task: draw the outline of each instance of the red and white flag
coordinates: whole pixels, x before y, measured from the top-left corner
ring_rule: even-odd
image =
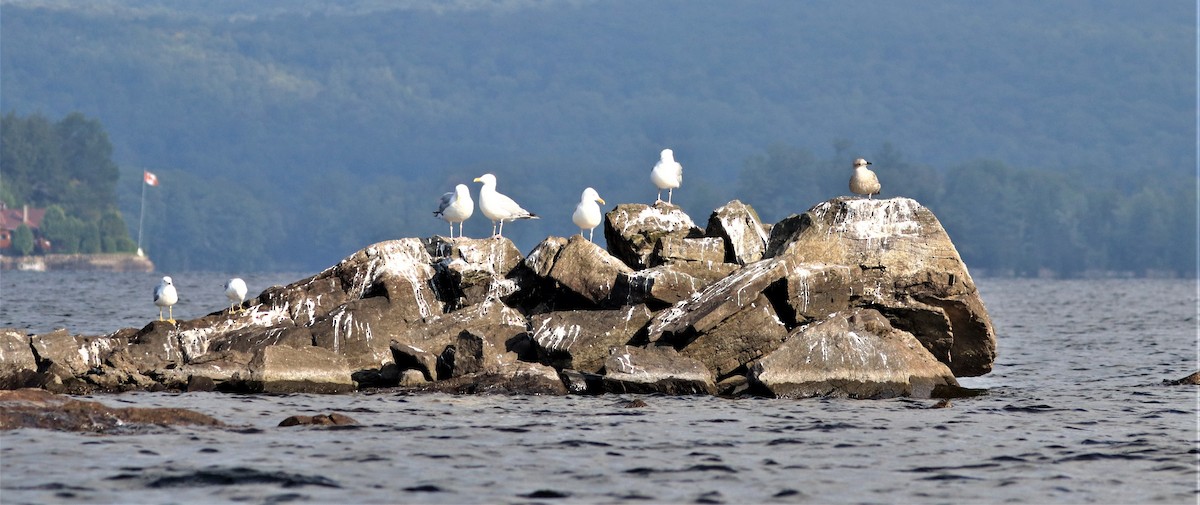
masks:
[[[144,171],[144,183],[150,186],[158,186],[158,181],[156,175],[148,171]]]

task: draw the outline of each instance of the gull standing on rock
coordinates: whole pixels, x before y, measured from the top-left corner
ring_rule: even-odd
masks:
[[[502,237],[502,230],[504,222],[520,219],[538,219],[538,216],[520,207],[517,203],[507,196],[496,191],[496,179],[493,174],[487,173],[473,180],[483,183],[479,196],[479,207],[484,216],[488,217],[493,223],[493,237]],[[499,227],[498,232],[496,226],[499,221]]]
[[[173,310],[172,306],[178,301],[177,291],[170,276],[164,276],[160,284],[154,289],[154,303],[159,307],[160,313],[159,321],[163,321],[162,312],[163,307],[168,308],[169,314],[169,319],[167,320],[173,324],[176,322],[173,318]]]
[[[454,224],[459,222],[459,237],[463,238],[463,222],[473,214],[474,208],[474,202],[470,195],[468,187],[464,184],[457,184],[454,192],[447,192],[440,199],[438,210],[434,212],[435,216],[440,217],[450,224],[450,238],[454,238]]]
[[[682,182],[682,165],[674,160],[672,149],[663,149],[660,155],[660,159],[653,168],[651,175],[651,180],[659,190],[655,203],[661,202],[661,191],[664,189],[668,190],[668,197],[667,204],[671,203],[673,189],[680,187]]]
[[[875,173],[866,167],[872,163],[862,158],[857,158],[854,163],[854,172],[849,182],[849,188],[852,193],[860,195],[866,195],[870,200],[872,195],[879,194],[881,190],[881,185]]]
[[[592,187],[588,187],[582,193],[580,202],[577,205],[572,217],[573,223],[580,228],[580,235],[585,228],[589,231],[588,240],[593,241],[594,228],[599,225],[602,219],[602,215],[601,210],[597,203],[604,204],[605,202]]]
[[[247,286],[243,279],[239,278],[230,278],[225,284],[225,296],[230,300],[231,304],[230,313],[234,312],[237,306],[244,302],[247,292]]]

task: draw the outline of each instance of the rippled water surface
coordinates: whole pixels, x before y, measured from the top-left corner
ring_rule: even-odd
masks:
[[[243,396],[214,393],[140,393],[91,397],[110,405],[187,407],[213,416],[233,426],[227,429],[164,428],[101,436],[28,430],[0,433],[0,500],[4,503],[187,503],[191,502],[306,503],[658,503],[995,502],[1197,503],[1197,387],[1162,386],[1164,378],[1179,378],[1197,370],[1196,282],[1191,280],[1050,281],[977,279],[999,335],[999,357],[992,375],[961,379],[964,386],[989,389],[985,396],[955,400],[950,408],[930,409],[931,400],[791,400],[643,397],[646,407],[626,407],[633,396],[537,397],[406,395],[385,391],[336,396]],[[4,272],[0,281],[0,324],[43,332],[63,326],[75,333],[102,334],[124,326],[141,326],[157,314],[149,294],[160,275]],[[224,275],[181,273],[177,318],[194,318],[222,308]],[[277,427],[284,417],[341,411],[362,424],[342,428]],[[253,293],[301,275],[247,277]]]

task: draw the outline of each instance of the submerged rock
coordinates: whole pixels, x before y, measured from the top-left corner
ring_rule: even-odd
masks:
[[[222,422],[209,416],[185,409],[171,408],[112,408],[96,402],[78,400],[39,389],[0,390],[0,430],[10,430],[24,428],[35,428],[65,431],[102,433],[134,430],[144,426],[192,425],[197,426],[222,426]]]

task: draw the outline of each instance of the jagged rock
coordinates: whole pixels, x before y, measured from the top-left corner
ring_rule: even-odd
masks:
[[[620,204],[606,214],[604,222],[604,232],[609,252],[627,265],[636,270],[647,268],[662,263],[661,258],[656,257],[654,253],[660,240],[666,237],[700,237],[704,234],[679,207],[663,202],[659,202],[652,206],[641,204]]]
[[[171,408],[112,408],[97,402],[77,400],[37,389],[19,389],[10,391],[0,391],[0,430],[10,430],[24,428],[35,428],[65,431],[102,433],[134,430],[141,426],[165,426],[174,425],[219,426],[224,424],[209,416],[185,409]]]
[[[698,333],[687,342],[670,341],[684,355],[701,362],[720,379],[739,373],[744,373],[747,364],[777,349],[788,336],[788,329],[779,318],[767,297],[760,294],[758,298],[709,329]]]
[[[559,374],[569,394],[600,394],[604,393],[603,375],[592,373],[588,373],[570,369],[562,369]]]
[[[514,244],[507,238],[469,239],[460,238],[452,239],[438,236],[426,240],[427,251],[436,261],[437,280],[440,287],[436,291],[440,294],[448,309],[452,310],[484,302],[490,299],[501,299],[516,292],[518,284],[506,278],[517,265],[521,264],[524,258]]]
[[[778,397],[793,398],[816,396],[838,396],[858,398],[884,398],[902,396],[929,398],[938,386],[959,386],[947,366],[934,358],[910,333],[894,328],[882,314],[872,309],[855,309],[833,315],[822,321],[799,328],[792,333],[781,347],[750,366],[750,377]]]
[[[587,311],[563,311],[535,315],[530,317],[532,328],[531,337],[536,346],[538,360],[557,369],[573,369],[590,373],[599,373],[609,355],[610,348],[623,346],[629,343],[637,332],[645,327],[652,314],[645,305],[635,305],[618,309]]]
[[[461,394],[521,394],[544,395],[564,395],[568,392],[554,368],[540,364],[514,361],[504,363],[497,367],[493,367],[481,372],[460,376],[430,384],[426,390]]]
[[[395,336],[408,333],[418,324],[398,315],[391,301],[382,296],[353,300],[332,310],[328,315],[318,318],[308,330],[312,337],[312,345],[330,350],[346,358],[350,366],[356,369],[377,369],[391,362],[390,340]]]
[[[456,339],[453,345],[455,350],[451,377],[488,372],[500,369],[504,365],[517,362],[517,357],[515,353],[510,353],[507,349],[508,341],[513,338],[502,334],[483,335],[470,330],[463,330]]]
[[[393,338],[395,342],[417,348],[436,355],[442,355],[446,348],[453,345],[460,334],[466,331],[500,342],[504,342],[504,349],[516,349],[517,340],[524,339],[527,328],[525,317],[520,312],[497,301],[490,301],[428,319],[425,324],[411,328],[408,332]],[[448,376],[440,376],[434,378],[446,379]]]
[[[32,350],[30,337],[22,331],[14,329],[0,329],[0,389],[8,390],[35,386],[38,381],[38,366]]]
[[[119,339],[103,337],[74,336],[64,329],[59,329],[47,334],[42,334],[31,337],[32,348],[38,361],[46,361],[59,365],[71,375],[76,377],[81,376],[91,369],[101,365],[104,358],[115,349],[123,347],[126,343]]]
[[[608,300],[619,275],[633,272],[630,268],[598,246],[579,235],[574,235],[559,252],[547,277],[554,282],[598,306],[603,306]]]
[[[431,381],[437,379],[437,355],[426,350],[392,340],[390,344],[390,348],[393,355],[393,360],[402,373],[413,370],[421,374],[423,381]],[[405,380],[402,375],[401,381]]]
[[[691,297],[715,282],[728,276],[738,269],[738,265],[727,263],[716,263],[710,264],[691,261],[673,261],[669,263],[634,272],[621,274],[618,278],[613,290],[612,299],[621,301],[626,305],[645,303],[658,307],[668,306]]]
[[[724,240],[726,255],[723,261],[744,265],[763,259],[767,244],[768,236],[757,214],[752,207],[737,200],[734,200],[715,210],[709,218],[706,235],[712,237],[718,237]]]
[[[707,265],[726,263],[726,242],[720,237],[712,237],[692,238],[675,235],[670,235],[661,238],[657,243],[653,254],[661,263],[672,263],[680,261],[701,263]]]
[[[249,377],[249,363],[254,358],[254,353],[229,350],[211,352],[198,357],[185,365],[168,368],[151,370],[147,373],[168,389],[189,390],[191,382],[200,380],[211,381],[217,390],[239,390],[241,384],[234,384],[244,377]]]
[[[699,293],[657,314],[648,325],[648,340],[653,343],[662,341],[678,348],[695,339],[697,335],[706,333],[744,308],[761,302],[759,296],[773,286],[778,286],[780,292],[791,261],[786,258],[774,258],[760,261],[744,267],[725,278],[707,287]]]
[[[271,393],[342,393],[356,390],[356,385],[352,379],[350,366],[344,357],[326,349],[318,347],[295,348],[284,346],[273,346],[260,349],[255,355],[248,367],[249,376],[245,381],[245,386],[249,391]]]
[[[711,372],[699,361],[682,355],[670,347],[657,347],[643,348],[631,346],[625,346],[618,348],[614,348],[605,363],[604,383],[607,390],[614,393],[662,393],[672,395],[697,394],[715,394],[716,390]]]
[[[847,266],[857,291],[851,293],[852,306],[879,308],[897,327],[911,332],[958,376],[982,375],[990,371],[995,358],[995,334],[989,317],[973,281],[950,239],[932,212],[912,199],[868,200],[844,197],[818,204],[802,215],[790,217],[774,226],[765,256],[791,258],[797,264],[821,264]],[[947,324],[938,323],[943,317]]]

